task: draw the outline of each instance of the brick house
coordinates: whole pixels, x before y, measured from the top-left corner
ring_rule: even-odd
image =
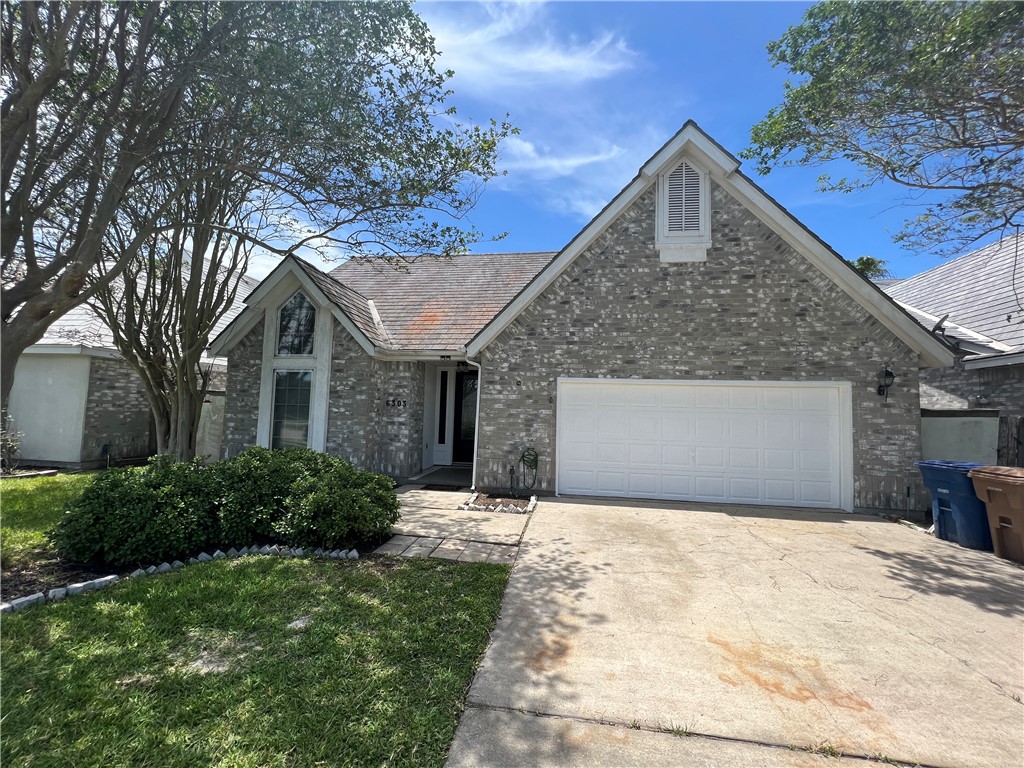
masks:
[[[920,457],[919,370],[953,364],[952,349],[858,273],[739,171],[739,162],[690,121],[643,166],[635,178],[562,250],[552,253],[467,255],[446,260],[418,259],[397,268],[350,261],[327,273],[290,256],[246,299],[247,308],[213,343],[214,354],[230,356],[223,453],[230,456],[250,445],[303,445],[341,455],[359,465],[406,479],[438,466],[465,465],[479,489],[501,489],[526,447],[537,451],[537,487],[541,492],[837,508],[921,509],[926,503],[913,462]],[[878,389],[886,369],[898,377],[887,391]]]

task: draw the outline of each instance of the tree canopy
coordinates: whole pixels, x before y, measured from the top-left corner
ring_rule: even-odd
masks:
[[[887,179],[903,186],[925,210],[908,222],[895,239],[908,246],[956,252],[982,237],[1024,223],[1024,2],[852,2],[828,0],[810,7],[801,22],[767,47],[773,64],[786,66],[796,78],[786,83],[783,102],[752,128],[752,144],[742,155],[757,161],[759,173],[767,173],[778,164],[816,166],[842,159],[858,165],[864,173],[854,178],[835,178],[827,173],[819,178],[822,191],[851,191]]]
[[[2,11],[2,243],[2,396],[6,407],[17,357],[65,312],[105,289],[161,233],[199,226],[218,231],[281,254],[308,246],[348,254],[401,256],[462,251],[480,235],[461,221],[474,202],[480,185],[495,174],[496,147],[510,126],[460,121],[448,105],[447,72],[436,72],[434,39],[408,3],[64,2],[5,2]],[[213,180],[242,190],[233,220],[176,221],[183,212],[204,208],[174,203]]]

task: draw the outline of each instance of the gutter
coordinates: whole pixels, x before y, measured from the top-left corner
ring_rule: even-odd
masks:
[[[476,368],[478,372],[477,398],[474,430],[474,444],[472,474],[471,490],[476,491],[477,489],[476,485],[480,428],[480,420],[481,408],[480,408],[482,384],[482,368],[481,364],[467,357],[466,362]]]

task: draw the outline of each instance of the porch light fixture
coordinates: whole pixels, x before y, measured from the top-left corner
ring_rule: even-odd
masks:
[[[896,376],[891,369],[889,363],[885,363],[877,375],[878,381],[877,394],[884,397],[886,402],[889,390],[895,380]]]

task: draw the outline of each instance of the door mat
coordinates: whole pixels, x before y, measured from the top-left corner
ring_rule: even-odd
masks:
[[[466,489],[468,486],[453,484],[430,484],[423,486],[422,490],[435,491],[458,491]]]

